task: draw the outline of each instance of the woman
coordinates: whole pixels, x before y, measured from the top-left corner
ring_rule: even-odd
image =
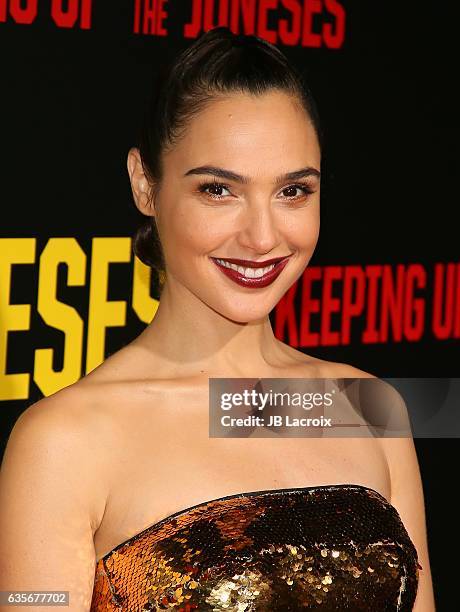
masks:
[[[147,220],[134,240],[136,253],[164,279],[158,312],[143,333],[79,382],[28,408],[19,418],[10,437],[4,459],[1,486],[1,589],[69,590],[71,610],[343,610],[409,610],[433,612],[434,604],[427,546],[422,486],[412,439],[210,438],[208,432],[209,378],[319,378],[372,377],[347,364],[324,361],[291,348],[275,338],[268,315],[286,291],[301,276],[315,249],[319,230],[321,135],[313,98],[299,75],[277,48],[253,36],[236,36],[224,27],[207,32],[176,59],[151,106],[138,148],[130,149],[127,164],[135,203]]]

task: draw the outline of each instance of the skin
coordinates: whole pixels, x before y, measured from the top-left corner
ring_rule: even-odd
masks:
[[[355,483],[376,489],[396,507],[416,547],[422,567],[415,612],[431,612],[435,609],[426,537],[423,491],[413,441],[409,438],[382,439],[370,438],[275,438],[220,439],[208,437],[208,382],[210,377],[373,377],[348,364],[324,361],[291,348],[274,337],[268,314],[291,285],[301,276],[314,251],[319,236],[320,180],[312,176],[307,179],[313,193],[306,195],[288,180],[275,184],[276,176],[306,167],[320,170],[321,156],[315,131],[307,115],[292,98],[281,92],[271,92],[257,98],[239,93],[214,101],[190,122],[184,138],[163,154],[163,181],[154,185],[145,176],[137,149],[130,149],[127,163],[135,203],[145,215],[155,216],[165,255],[168,275],[156,316],[141,335],[80,381],[29,407],[15,423],[4,457],[0,483],[0,589],[68,589],[71,593],[71,610],[88,610],[91,600],[95,562],[120,543],[172,513],[204,501],[240,492],[326,484]],[[266,288],[248,289],[235,284],[216,267],[209,257],[233,257],[260,261],[290,254],[290,262],[275,282]],[[210,164],[248,177],[248,183],[218,179],[229,188],[199,193],[199,185],[212,176],[185,175],[190,169]]]

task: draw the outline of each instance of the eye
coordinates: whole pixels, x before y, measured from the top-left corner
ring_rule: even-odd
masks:
[[[226,194],[221,194],[222,190],[229,190],[229,187],[227,185],[220,183],[216,181],[207,182],[200,185],[198,189],[199,192],[204,193],[208,195],[213,199],[222,199]],[[211,191],[206,191],[209,189]]]
[[[314,189],[309,184],[305,183],[297,183],[288,186],[283,189],[281,193],[285,193],[288,192],[287,197],[290,200],[298,200],[300,196],[296,196],[295,191],[300,190],[304,196],[310,195],[310,194],[314,193]]]
[[[230,189],[228,185],[215,181],[209,181],[199,185],[198,190],[200,193],[204,193],[212,199],[217,200],[222,199],[228,195],[232,195],[230,193],[226,194],[222,192]],[[284,188],[281,193],[285,193],[288,200],[293,201],[301,199],[315,192],[312,186],[306,183],[295,183]],[[295,194],[299,189],[302,194]]]

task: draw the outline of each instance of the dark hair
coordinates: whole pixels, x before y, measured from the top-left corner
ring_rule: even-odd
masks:
[[[161,154],[179,140],[186,130],[189,121],[215,99],[221,95],[237,92],[259,95],[271,90],[283,90],[299,101],[309,116],[318,138],[320,149],[324,146],[317,107],[303,76],[277,47],[257,36],[234,34],[229,28],[222,26],[205,32],[176,58],[171,65],[166,65],[159,73],[155,84],[152,98],[146,108],[139,140],[139,149],[144,172],[153,186],[152,196],[155,197],[155,184],[160,184],[162,177]],[[160,287],[165,281],[165,263],[155,218],[147,217],[137,231],[133,243],[134,253],[157,273]]]

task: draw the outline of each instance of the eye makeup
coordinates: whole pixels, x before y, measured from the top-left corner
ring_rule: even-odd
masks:
[[[230,191],[230,186],[217,180],[210,181],[205,181],[198,186],[197,192],[207,195],[211,200],[220,200],[227,196],[209,193],[206,189],[213,188],[218,190],[221,189],[225,189]],[[292,197],[288,196],[286,199],[289,201],[297,201],[315,192],[316,191],[311,182],[303,181],[297,181],[299,182],[292,183],[281,189],[281,193],[289,189],[294,188],[299,189],[303,192],[303,196]]]

